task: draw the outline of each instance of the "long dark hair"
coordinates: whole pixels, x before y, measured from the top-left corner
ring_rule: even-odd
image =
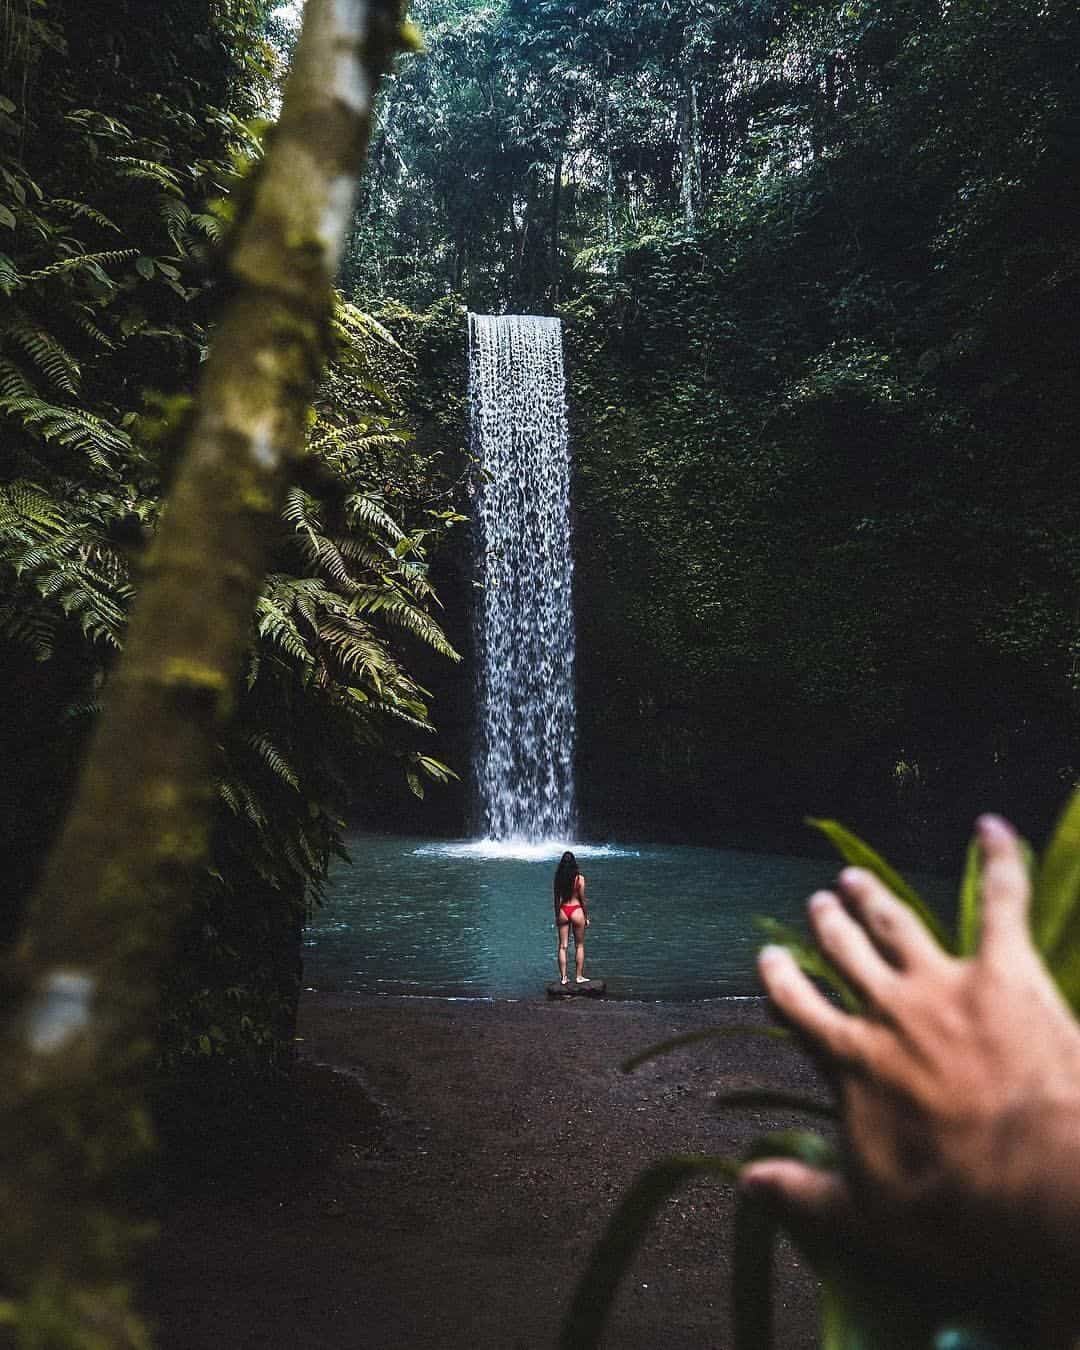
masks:
[[[580,874],[574,854],[569,851],[565,851],[561,858],[554,877],[554,894],[557,902],[563,903],[569,900],[573,893],[575,881]]]

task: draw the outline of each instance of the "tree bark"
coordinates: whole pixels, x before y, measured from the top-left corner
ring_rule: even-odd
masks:
[[[350,217],[358,169],[366,148],[373,92],[396,51],[410,42],[400,0],[309,0],[271,151],[253,179],[248,215],[237,225],[227,263],[234,289],[205,364],[184,455],[150,556],[128,634],[72,808],[30,909],[7,976],[0,1056],[2,1162],[0,1166],[0,1317],[20,1342],[46,1347],[131,1347],[148,1345],[148,1336],[130,1307],[123,1273],[138,1231],[109,1195],[118,1176],[150,1143],[140,1083],[153,1032],[159,976],[194,870],[205,858],[214,792],[215,754],[232,702],[271,537],[293,462],[302,452],[308,406],[325,360],[334,275]]]
[[[678,120],[681,176],[680,195],[684,218],[687,225],[692,226],[695,222],[697,203],[700,196],[701,163],[700,146],[700,135],[696,84],[688,77],[684,91],[680,100]]]

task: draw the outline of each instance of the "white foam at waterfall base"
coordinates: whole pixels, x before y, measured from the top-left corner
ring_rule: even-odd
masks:
[[[412,850],[415,856],[466,858],[536,862],[557,861],[565,850],[572,851],[577,859],[614,858],[640,858],[640,851],[611,844],[592,844],[555,840],[532,841],[521,839],[496,840],[485,838],[476,840],[425,844]]]
[[[570,532],[570,466],[566,419],[561,322],[544,316],[469,316],[469,382],[472,446],[479,467],[476,517],[479,533],[478,661],[476,774],[479,827],[486,838],[521,848],[574,834],[573,760],[575,751],[574,642]]]

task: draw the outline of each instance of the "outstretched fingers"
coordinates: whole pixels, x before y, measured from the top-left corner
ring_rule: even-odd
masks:
[[[897,984],[897,976],[870,940],[865,929],[846,911],[838,897],[830,891],[819,891],[810,897],[808,908],[811,924],[820,947],[848,982],[872,1003],[879,1006],[887,1003]]]
[[[778,946],[765,946],[758,955],[759,973],[767,991],[776,1007],[786,1019],[818,1048],[837,1061],[852,1063],[865,1059],[869,1029],[867,1024],[839,1010],[824,997],[799,968],[795,960],[785,948]]]
[[[905,903],[898,899],[878,877],[864,868],[847,868],[840,874],[839,885],[852,910],[880,950],[886,954],[897,968],[904,970],[943,963],[947,957],[923,922]]]
[[[1008,822],[997,816],[985,815],[977,820],[976,828],[983,859],[980,955],[991,958],[1015,959],[1017,952],[1030,944],[1028,917],[1030,897],[1030,880],[1018,837]]]

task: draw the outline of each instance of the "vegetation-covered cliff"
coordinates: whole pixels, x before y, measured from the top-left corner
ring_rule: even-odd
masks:
[[[804,812],[839,812],[894,848],[925,854],[963,829],[975,809],[994,802],[1038,835],[1076,770],[1076,379],[1080,87],[1076,7],[1000,0],[889,5],[553,2],[432,0],[418,6],[430,51],[407,62],[388,91],[345,283],[366,301],[389,297],[419,308],[451,292],[475,309],[543,309],[566,319],[576,474],[582,800],[586,833],[659,833],[748,842],[798,842]]]

